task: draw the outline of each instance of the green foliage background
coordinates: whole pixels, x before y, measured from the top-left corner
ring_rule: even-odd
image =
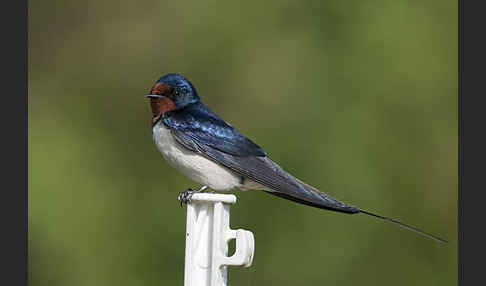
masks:
[[[439,244],[402,229],[362,215],[343,215],[303,206],[259,192],[237,192],[238,202],[232,209],[231,227],[250,229],[256,236],[255,264],[249,269],[230,268],[228,285],[457,285],[457,1],[424,0],[308,1],[62,1],[30,1],[29,170],[29,285],[183,285],[185,213],[176,200],[178,192],[197,185],[168,166],[152,143],[149,103],[143,96],[161,75],[176,71],[191,79],[207,106],[262,146],[276,162],[303,180],[351,204],[402,220],[450,240],[447,245]]]

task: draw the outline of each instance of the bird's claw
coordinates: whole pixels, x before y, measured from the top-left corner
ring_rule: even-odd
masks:
[[[190,188],[183,192],[179,193],[178,198],[178,199],[180,202],[181,208],[183,205],[184,202],[186,204],[191,203],[191,197],[194,195],[192,194],[204,192],[208,187],[206,186],[204,186],[199,189],[200,190],[196,190],[190,189]]]
[[[195,191],[189,188],[185,191],[180,193],[179,192],[178,199],[180,202],[181,207],[185,204],[191,203],[191,198],[194,193],[197,193],[197,191]]]

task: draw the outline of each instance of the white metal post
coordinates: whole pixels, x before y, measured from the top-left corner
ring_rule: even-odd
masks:
[[[225,194],[197,193],[191,197],[191,203],[187,204],[186,242],[185,259],[184,286],[227,286],[227,265],[241,265],[245,267],[251,266],[254,253],[254,237],[252,232],[243,229],[233,230],[229,228],[230,210],[230,205],[236,203],[236,196]],[[228,258],[228,242],[232,239],[236,239],[236,247],[234,255]]]

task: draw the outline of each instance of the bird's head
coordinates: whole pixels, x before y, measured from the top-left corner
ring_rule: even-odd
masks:
[[[179,74],[171,73],[163,76],[155,83],[146,97],[150,97],[153,117],[152,118],[152,123],[154,123],[166,112],[181,108],[189,104],[199,101],[200,99],[193,85],[185,78]]]

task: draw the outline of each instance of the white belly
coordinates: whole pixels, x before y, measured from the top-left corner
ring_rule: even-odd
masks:
[[[153,138],[159,150],[163,156],[171,165],[196,182],[218,191],[228,191],[234,188],[249,189],[263,189],[260,185],[245,178],[243,186],[241,177],[229,169],[210,160],[201,155],[187,149],[177,142],[167,127],[160,120],[153,128]]]

